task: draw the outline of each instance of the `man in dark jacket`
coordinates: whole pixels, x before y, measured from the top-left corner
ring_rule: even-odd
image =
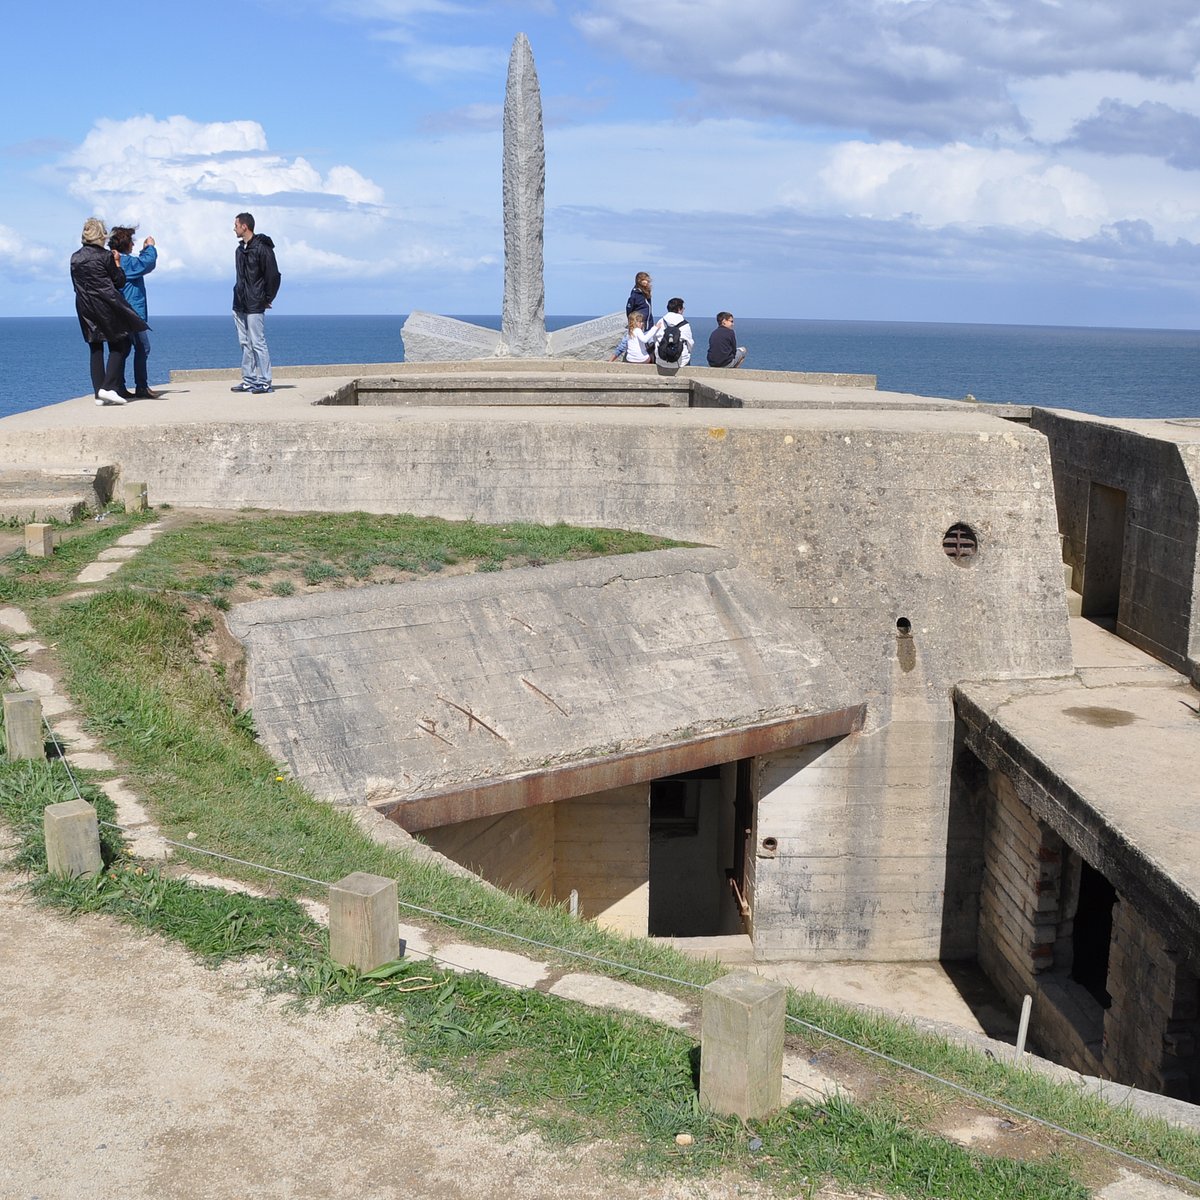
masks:
[[[127,279],[119,264],[119,254],[104,247],[108,233],[102,220],[92,217],[84,223],[81,248],[71,257],[70,271],[82,335],[89,346],[91,377],[97,405],[123,405],[127,402],[123,384],[125,361],[131,347],[131,334],[149,329],[148,325],[132,308],[121,293]],[[107,366],[104,357],[104,347],[107,342],[109,352]]]
[[[235,253],[235,283],[233,293],[233,312],[242,351],[242,382],[231,389],[236,392],[269,393],[273,391],[270,359],[265,336],[265,311],[270,308],[280,287],[281,277],[276,263],[273,241],[267,236],[254,234],[254,215],[247,212],[238,214],[234,221],[234,231],[240,243]]]

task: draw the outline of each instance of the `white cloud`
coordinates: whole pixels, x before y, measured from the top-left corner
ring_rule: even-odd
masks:
[[[853,141],[836,148],[818,178],[826,190],[826,202],[858,215],[884,220],[908,216],[929,228],[953,225],[998,226],[1045,231],[1067,238],[1082,238],[1096,233],[1112,216],[1101,187],[1084,173],[1036,154],[988,150],[957,144],[927,150],[892,142],[873,144]]]

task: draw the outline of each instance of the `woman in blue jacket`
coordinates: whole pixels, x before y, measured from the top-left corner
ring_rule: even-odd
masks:
[[[147,237],[139,254],[133,255],[133,239],[136,227],[113,227],[108,246],[119,253],[121,267],[127,279],[122,294],[144,322],[148,320],[147,296],[144,276],[155,269],[157,257],[154,238]],[[146,399],[156,399],[160,395],[151,390],[148,383],[147,361],[150,350],[150,340],[146,329],[133,334],[133,365],[136,397]],[[126,388],[122,379],[122,392]]]

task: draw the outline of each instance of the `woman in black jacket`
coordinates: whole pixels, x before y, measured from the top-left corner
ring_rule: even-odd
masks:
[[[83,225],[82,246],[71,258],[70,270],[82,335],[89,346],[91,376],[97,405],[124,405],[128,397],[123,384],[125,360],[131,348],[130,334],[148,329],[147,325],[125,299],[121,291],[126,282],[125,272],[120,268],[118,254],[105,248],[107,231],[102,221],[92,216]],[[105,341],[109,351],[107,365],[104,358]]]

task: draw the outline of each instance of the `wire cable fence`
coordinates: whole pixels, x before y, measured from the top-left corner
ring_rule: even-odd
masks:
[[[788,1013],[784,1019],[789,1025],[843,1045],[852,1050],[1021,1119],[1193,1189],[1200,1182],[979,1091]],[[698,992],[704,991],[704,985],[574,948],[570,948],[399,899],[399,908],[434,920],[590,964]],[[207,848],[157,835],[163,844],[196,855],[222,861],[327,890],[333,883]],[[44,714],[42,720],[58,759],[62,763],[78,800],[85,798],[61,742]],[[136,836],[139,831],[104,819],[99,824],[128,836]],[[421,951],[424,957],[458,970],[472,969]],[[15,678],[16,669],[5,645],[0,641],[0,653]],[[523,986],[497,979],[512,986]]]

